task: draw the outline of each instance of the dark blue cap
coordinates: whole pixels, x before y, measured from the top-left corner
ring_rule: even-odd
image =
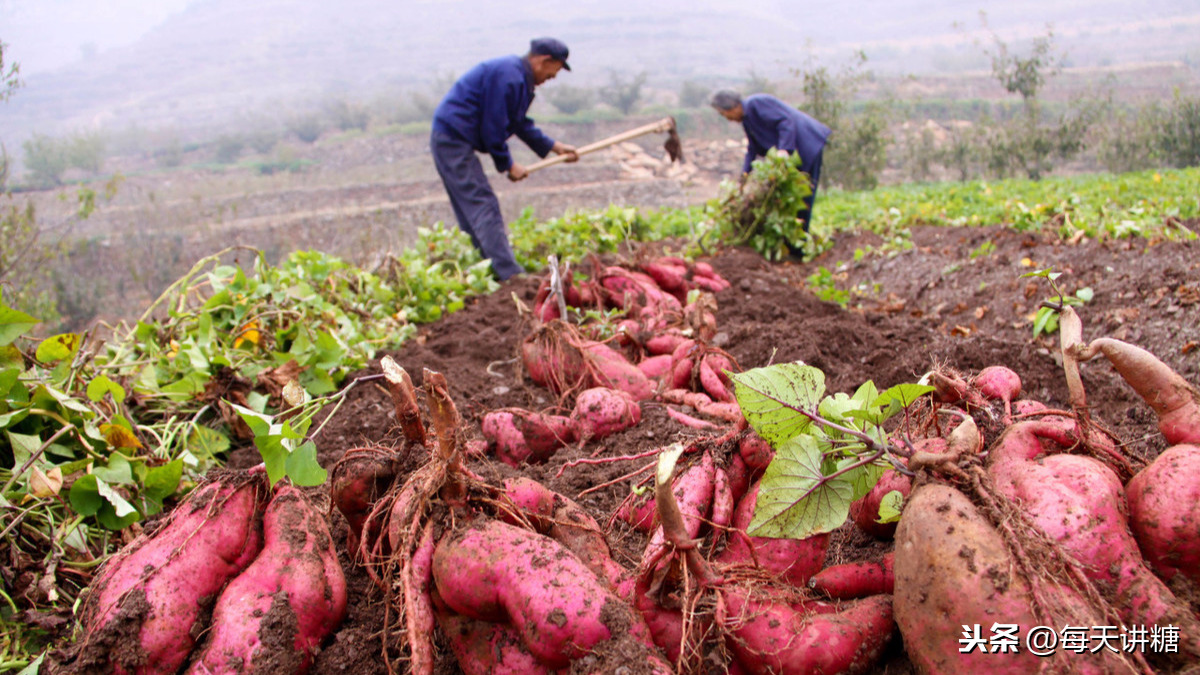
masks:
[[[530,54],[537,55],[545,55],[563,63],[563,68],[569,72],[571,69],[567,62],[569,51],[566,45],[562,42],[554,38],[545,37],[531,40],[530,47]]]

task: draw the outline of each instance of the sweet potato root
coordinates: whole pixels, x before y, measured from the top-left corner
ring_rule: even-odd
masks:
[[[851,504],[850,517],[860,529],[874,537],[881,539],[892,539],[897,525],[897,522],[885,523],[878,523],[880,508],[885,496],[893,491],[899,492],[906,499],[911,491],[912,482],[909,477],[892,469],[887,469],[873,488],[865,496]]]
[[[896,622],[902,634],[908,656],[921,673],[1036,673],[1049,664],[1026,649],[1016,653],[960,652],[961,627],[979,625],[986,631],[996,622],[1019,625],[1016,636],[1024,646],[1030,629],[1039,625],[1106,625],[1106,621],[1070,588],[1048,579],[1026,580],[998,531],[967,497],[952,487],[931,483],[915,488],[907,504],[896,533],[894,606]],[[1128,668],[1117,655],[1105,652],[1070,656],[1069,666],[1083,672],[1123,672]],[[1048,607],[1049,616],[1039,616],[1033,605],[1035,592],[1042,607]]]
[[[892,595],[894,588],[894,552],[889,552],[876,561],[867,561],[848,563],[827,567],[812,577],[809,582],[810,587],[835,599],[842,600],[860,598],[882,594]]]
[[[731,636],[727,643],[742,668],[753,675],[801,675],[811,673],[837,673],[854,674],[868,672],[880,658],[895,629],[891,598],[882,595],[851,602],[841,611],[828,613],[807,611],[767,598],[755,598],[744,592],[733,590],[724,594],[729,618],[725,625]]]
[[[345,614],[347,599],[345,578],[323,515],[296,487],[280,487],[267,507],[263,521],[264,547],[253,563],[226,586],[216,604],[207,641],[186,672],[192,675],[237,675],[262,671],[269,662],[272,668],[282,667],[298,675],[306,672],[321,641],[338,626]]]
[[[641,420],[641,409],[638,402],[631,396],[622,390],[599,387],[594,387],[581,392],[577,398],[575,407],[571,415],[572,422],[578,431],[579,437],[586,440],[597,440],[637,425]]]
[[[469,618],[507,624],[517,631],[524,646],[543,663],[556,668],[566,667],[614,635],[613,615],[631,611],[575,556],[550,538],[496,521],[487,521],[474,524],[444,537],[439,541],[434,554],[433,572],[437,593],[450,609]]]
[[[267,487],[260,477],[218,479],[196,490],[168,516],[161,528],[149,530],[107,562],[94,584],[83,610],[84,639],[76,663],[83,671],[97,664],[119,673],[174,674],[185,663],[196,641],[194,628],[206,604],[215,600],[222,587],[250,564],[262,547],[262,510],[266,504]]]
[[[578,439],[576,423],[568,417],[511,408],[489,412],[484,415],[481,425],[483,435],[494,446],[497,457],[507,464],[515,467],[526,462],[534,463],[546,461],[559,448]]]
[[[1110,338],[1099,338],[1086,345],[1075,345],[1074,350],[1079,360],[1086,361],[1102,354],[1110,361],[1124,380],[1151,406],[1158,418],[1160,431],[1171,446],[1187,443],[1200,444],[1200,392],[1150,352],[1134,345]]]
[[[732,528],[726,548],[718,557],[719,562],[731,565],[757,565],[768,572],[794,585],[804,586],[810,577],[822,569],[828,548],[829,534],[825,533],[812,536],[802,540],[755,537],[746,534],[746,530],[753,517],[760,485],[756,482],[743,496],[734,513]]]
[[[1152,463],[1136,475],[1124,488],[1129,508],[1130,527],[1145,558],[1161,578],[1169,580],[1178,573],[1200,584],[1200,481],[1200,446],[1185,444],[1168,448]]]

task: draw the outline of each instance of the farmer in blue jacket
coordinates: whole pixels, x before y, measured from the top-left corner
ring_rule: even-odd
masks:
[[[493,271],[501,281],[523,271],[515,260],[498,201],[488,181],[476,152],[491,154],[496,170],[519,182],[529,174],[525,167],[513,161],[506,141],[514,134],[542,158],[551,152],[570,155],[569,161],[577,161],[576,149],[546,136],[526,114],[534,98],[534,88],[555,77],[562,68],[569,71],[567,46],[552,37],[531,40],[529,52],[523,56],[512,55],[488,60],[472,68],[455,83],[435,111],[431,136],[431,150],[437,170],[442,179],[461,229],[469,235],[473,243],[492,264]]]
[[[764,156],[770,148],[798,154],[802,161],[801,169],[810,175],[812,194],[805,199],[805,208],[797,214],[803,221],[804,231],[808,231],[821,168],[823,149],[832,131],[826,125],[769,94],[756,94],[743,98],[735,91],[721,90],[712,96],[711,105],[727,120],[742,123],[749,143],[743,165],[743,176],[751,171],[753,159]]]

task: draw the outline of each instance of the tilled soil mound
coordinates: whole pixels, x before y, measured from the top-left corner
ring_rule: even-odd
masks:
[[[1020,275],[1049,267],[1063,274],[1057,282],[1067,293],[1089,286],[1095,295],[1077,309],[1084,322],[1084,340],[1105,336],[1121,338],[1150,350],[1192,383],[1200,382],[1200,251],[1197,243],[1065,241],[1003,228],[914,228],[911,250],[890,256],[866,255],[857,263],[838,264],[881,242],[872,235],[846,236],[813,264],[769,263],[749,249],[723,250],[707,261],[733,285],[717,295],[717,344],[735,357],[741,369],[799,360],[825,371],[828,392],[850,392],[869,379],[881,389],[917,379],[936,365],[970,374],[992,364],[1006,365],[1023,377],[1023,396],[1067,408],[1066,389],[1057,352],[1057,335],[1033,339],[1031,318],[1051,290],[1045,281]],[[528,276],[511,280],[492,296],[472,299],[463,310],[421,330],[419,336],[389,354],[411,374],[419,388],[423,369],[444,373],[471,435],[477,438],[481,414],[501,407],[548,409],[556,397],[531,382],[521,370],[517,348],[532,326],[518,313],[516,300],[531,306],[540,278]],[[350,609],[345,622],[320,654],[313,673],[370,673],[405,672],[403,656],[396,648],[396,617],[363,572],[342,554],[350,586]],[[636,469],[648,460],[578,465],[559,472],[567,462],[584,457],[635,455],[697,433],[670,419],[660,403],[643,403],[643,422],[635,427],[586,446],[563,448],[545,464],[524,467],[521,472],[570,497]],[[1164,448],[1151,411],[1103,360],[1082,365],[1092,415],[1122,438],[1130,455],[1148,460]],[[316,439],[322,463],[330,468],[346,451],[360,446],[394,446],[400,437],[388,392],[373,382],[355,388]],[[835,533],[827,565],[877,555],[888,547],[846,527]],[[620,483],[577,499],[604,525],[630,487]],[[608,535],[618,562],[634,565],[646,538],[617,521]],[[838,290],[854,290],[846,306],[819,300],[803,281],[824,267]],[[490,458],[471,460],[470,469],[496,484],[519,472]],[[879,672],[910,672],[900,641],[895,640]],[[332,514],[335,537],[343,542],[347,525],[336,511]],[[438,672],[459,673],[448,650]],[[252,450],[235,463],[257,461]],[[377,363],[358,375],[379,373]]]

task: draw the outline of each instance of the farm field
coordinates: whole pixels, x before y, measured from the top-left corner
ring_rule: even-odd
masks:
[[[824,372],[826,392],[852,394],[869,380],[880,390],[919,380],[932,369],[972,376],[988,366],[1006,365],[1022,378],[1021,395],[1060,410],[1071,405],[1056,332],[1034,336],[1040,306],[1055,292],[1044,278],[1024,275],[1052,268],[1062,291],[1076,299],[1085,341],[1108,335],[1150,350],[1194,386],[1200,380],[1200,258],[1194,236],[1200,223],[1186,193],[1191,170],[1094,179],[897,186],[866,194],[831,192],[820,201],[818,225],[826,247],[811,261],[770,262],[751,248],[714,246],[692,253],[729,283],[713,293],[715,327],[710,345],[728,354],[738,372],[800,361]],[[310,439],[317,464],[336,478],[340,461],[369,453],[395,454],[397,486],[432,462],[429,450],[404,439],[391,395],[379,379],[386,356],[412,374],[423,411],[430,403],[423,372],[440,372],[462,419],[457,431],[464,447],[484,439],[483,420],[489,412],[517,409],[566,413],[572,403],[533,381],[520,349],[538,324],[521,306],[533,308],[545,271],[516,278],[476,296],[461,286],[444,305],[462,308],[393,324],[404,343],[374,352],[367,364],[338,382],[345,397],[314,419]],[[544,248],[547,235],[564,247],[592,237],[606,264],[629,266],[685,248],[684,233],[700,219],[689,206],[715,193],[725,166],[737,161],[738,149],[718,140],[700,147],[692,174],[643,160],[654,148],[626,148],[572,174],[546,172],[546,184],[503,189],[500,196],[514,228],[514,240]],[[213,250],[221,243],[257,244],[276,259],[301,242],[351,255],[371,249],[370,235],[346,242],[347,226],[368,226],[410,245],[415,224],[447,210],[431,182],[398,173],[393,184],[318,185],[333,174],[308,178],[315,184],[273,193],[268,178],[217,203],[229,222],[188,236],[190,217],[208,213],[187,196],[189,188],[141,180],[103,218],[108,229],[152,215],[184,270],[195,261],[184,251]],[[466,467],[474,478],[491,487],[522,475],[576,501],[601,527],[616,564],[633,570],[646,549],[649,536],[613,516],[638,480],[621,478],[649,464],[653,452],[676,443],[709,450],[718,466],[728,467],[737,444],[721,440],[731,423],[657,394],[641,401],[639,424],[600,439],[569,443],[541,463],[510,466],[490,454],[470,454]],[[407,658],[394,596],[376,585],[349,541],[356,537],[340,510],[329,506],[332,479],[302,488],[324,514],[349,589],[346,615],[315,654],[312,673],[407,673]],[[1135,469],[1151,461],[1167,447],[1151,410],[1102,358],[1081,366],[1091,418],[1110,431]],[[227,321],[245,338],[252,314],[215,318],[198,334],[184,323],[206,313],[180,302],[169,323],[137,329],[161,366],[184,352],[195,367],[204,362],[203,398],[212,405],[252,386],[217,368],[218,357],[193,355],[222,338],[212,322]],[[40,609],[31,615],[63,639],[47,657],[42,672],[89,672],[66,639],[77,624],[69,609],[45,602],[41,562],[23,557],[4,563],[18,593]],[[831,534],[824,565],[879,559],[893,550],[891,540],[871,538],[847,521]],[[637,206],[680,210],[646,220],[675,223],[676,232],[666,241],[623,241],[612,232],[635,228]],[[900,632],[893,631],[866,672],[914,672]],[[146,389],[146,371],[113,378],[129,386],[133,406],[152,407],[163,393],[180,396],[174,382]],[[243,435],[228,457],[227,467],[243,475],[263,459]],[[435,673],[451,675],[462,672],[442,630],[435,632]],[[1003,425],[995,404],[971,410],[989,445]],[[530,204],[580,212],[543,224],[513,208]],[[699,672],[722,672],[728,657],[710,643]],[[642,652],[604,662],[648,673]],[[149,283],[123,311],[136,317],[153,297]],[[429,517],[449,531],[454,521],[436,496]],[[306,387],[331,362],[314,359],[303,367]],[[712,531],[703,536],[705,550],[719,552],[729,538]],[[295,326],[276,332],[273,365],[284,366],[283,336]],[[712,426],[702,430],[682,423],[679,413],[706,419]],[[287,643],[287,625],[270,628],[264,637]],[[345,314],[368,318],[376,307],[341,307]],[[1176,579],[1175,589],[1197,609],[1194,593]],[[212,280],[195,286],[204,293],[222,293]],[[139,653],[125,641],[118,653],[135,660]],[[241,312],[230,285],[221,297]],[[71,576],[73,588],[90,579],[87,571]],[[160,196],[157,204],[134,203],[151,192]],[[416,161],[421,150],[409,144],[406,161]],[[1153,206],[1128,204],[1131,191]],[[322,313],[313,326],[339,324]],[[575,269],[587,272],[593,261],[579,258]],[[637,458],[596,464],[584,460],[627,457]],[[947,624],[944,635],[956,637],[962,627]],[[147,532],[165,519],[150,515]],[[178,276],[178,266],[157,271]]]
[[[850,310],[817,299],[801,282],[825,260],[852,259],[855,248],[878,242],[872,235],[840,236],[836,246],[815,262],[771,264],[749,249],[724,250],[709,261],[732,286],[716,294],[718,334],[714,341],[734,356],[743,369],[799,360],[824,370],[829,392],[852,392],[868,379],[881,389],[916,380],[935,366],[971,374],[991,365],[1007,365],[1022,377],[1022,394],[1056,407],[1068,407],[1068,395],[1055,337],[1032,339],[1031,319],[1047,290],[1019,276],[1029,269],[1026,259],[1063,272],[1066,288],[1091,286],[1095,297],[1079,309],[1086,337],[1115,336],[1151,350],[1193,383],[1200,381],[1200,268],[1195,243],[1130,241],[1065,243],[1053,237],[992,227],[924,227],[913,231],[914,249],[897,257],[848,266],[843,273],[846,285],[877,284],[888,290],[881,300]],[[388,354],[414,374],[426,369],[444,373],[473,434],[484,412],[511,407],[539,410],[552,405],[554,396],[520,374],[515,357],[531,326],[513,310],[512,294],[531,305],[539,278],[512,281],[493,294],[469,303],[464,310],[422,329],[418,338]],[[633,456],[705,434],[675,423],[661,404],[645,403],[641,424],[583,448],[566,447],[544,464],[514,469],[492,458],[471,461],[470,468],[491,483],[524,474],[569,497],[622,476],[647,460],[563,467],[586,456]],[[317,660],[314,673],[387,672],[379,657],[386,613],[382,596],[346,559],[352,591],[349,617]],[[1151,411],[1106,363],[1085,365],[1084,378],[1093,417],[1114,431],[1135,460],[1151,460],[1165,447]],[[349,449],[390,443],[398,437],[390,400],[379,387],[362,387],[317,440],[323,465],[330,466]],[[827,564],[879,558],[891,544],[869,538],[849,523],[834,532]],[[617,561],[632,567],[640,557],[647,537],[617,520],[607,535]],[[629,492],[627,481],[577,499],[602,524]],[[913,672],[899,638],[872,672]],[[970,254],[986,241],[995,242],[990,254],[972,259]],[[455,666],[443,662],[439,673],[457,673]],[[945,626],[946,633],[957,635],[958,626]],[[257,460],[252,454],[242,459],[244,466]]]

